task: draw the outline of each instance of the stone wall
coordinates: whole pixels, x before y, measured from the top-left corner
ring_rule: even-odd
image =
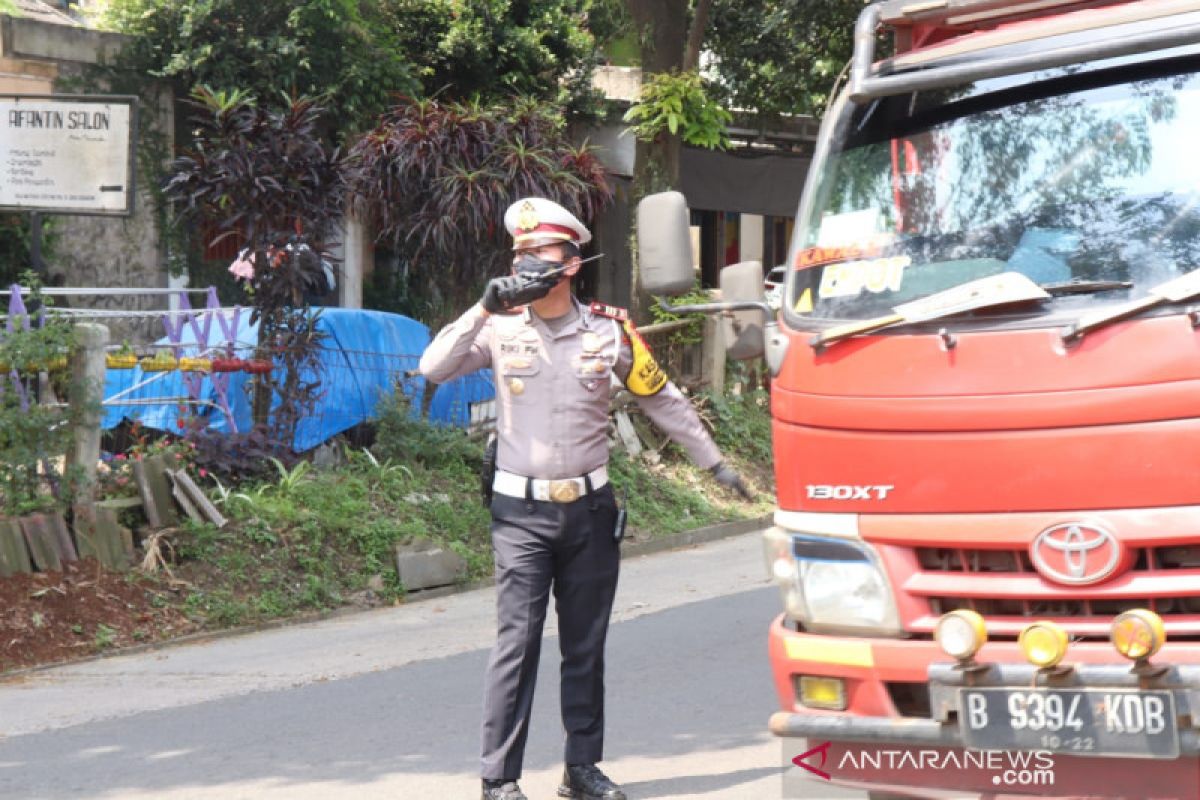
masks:
[[[152,197],[145,187],[155,177],[146,174],[143,162],[134,167],[137,185],[132,216],[45,215],[49,236],[54,241],[45,261],[49,284],[76,287],[167,287],[165,248],[157,229]],[[122,36],[89,29],[71,22],[27,15],[22,17],[0,16],[0,94],[52,94],[61,93],[104,94],[112,91],[95,83],[92,66],[106,62],[120,49]],[[168,154],[173,131],[171,94],[166,87],[145,92],[138,113],[138,125],[161,133]],[[70,298],[70,306],[122,310],[147,310],[167,307],[167,297],[114,297],[100,293],[90,298]],[[115,324],[115,339],[162,336],[162,324],[155,321],[141,325]]]

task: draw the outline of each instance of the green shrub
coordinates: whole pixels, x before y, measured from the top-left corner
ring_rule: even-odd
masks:
[[[402,392],[398,391],[382,400],[377,409],[377,426],[376,441],[371,450],[380,461],[406,465],[419,464],[431,470],[449,469],[458,474],[478,473],[482,462],[483,447],[481,443],[470,439],[462,429],[432,423],[425,419],[415,416],[410,402]]]

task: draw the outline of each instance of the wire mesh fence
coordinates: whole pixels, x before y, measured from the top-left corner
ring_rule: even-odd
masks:
[[[283,365],[292,361],[287,352],[276,350],[264,353],[256,327],[250,323],[251,309],[221,307],[214,289],[118,289],[58,287],[43,292],[73,305],[49,309],[52,314],[73,321],[100,322],[119,332],[138,331],[133,340],[110,335],[101,427],[111,429],[130,421],[172,433],[196,425],[231,432],[245,431],[262,421],[263,410],[281,408],[279,388],[290,382]],[[310,384],[309,401],[298,415],[293,448],[300,453],[376,418],[383,403],[399,394],[404,396],[411,414],[476,432],[493,429],[496,417],[495,393],[489,369],[439,386],[428,385],[416,370],[420,358],[431,332],[419,322],[384,312],[322,308],[323,337],[313,357],[299,373],[299,384]],[[640,331],[673,381],[684,386],[700,386],[707,380],[703,344],[688,320],[648,325]],[[83,308],[84,300],[106,294],[115,302],[151,299],[159,308]],[[20,299],[29,292],[16,285],[8,290],[10,315],[24,310]],[[254,419],[255,399],[271,392],[270,400],[258,403],[260,420]],[[193,307],[189,298],[203,297],[203,304]]]

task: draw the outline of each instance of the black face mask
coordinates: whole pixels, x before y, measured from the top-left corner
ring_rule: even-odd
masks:
[[[517,275],[534,278],[553,270],[561,269],[565,262],[560,262],[545,260],[531,254],[526,253],[521,255],[514,264]]]

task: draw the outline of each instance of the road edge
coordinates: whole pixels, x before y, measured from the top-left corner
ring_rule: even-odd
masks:
[[[316,613],[299,615],[231,628],[199,632],[164,640],[117,649],[77,659],[23,668],[0,674],[0,684],[45,671],[118,657],[134,655],[188,645],[330,620],[343,617],[387,610],[494,586],[494,578],[488,578],[407,594],[402,602],[387,606],[361,607],[347,607]],[[691,547],[761,530],[772,524],[772,515],[724,522],[640,541],[629,541],[622,544],[621,560],[641,557]]]

